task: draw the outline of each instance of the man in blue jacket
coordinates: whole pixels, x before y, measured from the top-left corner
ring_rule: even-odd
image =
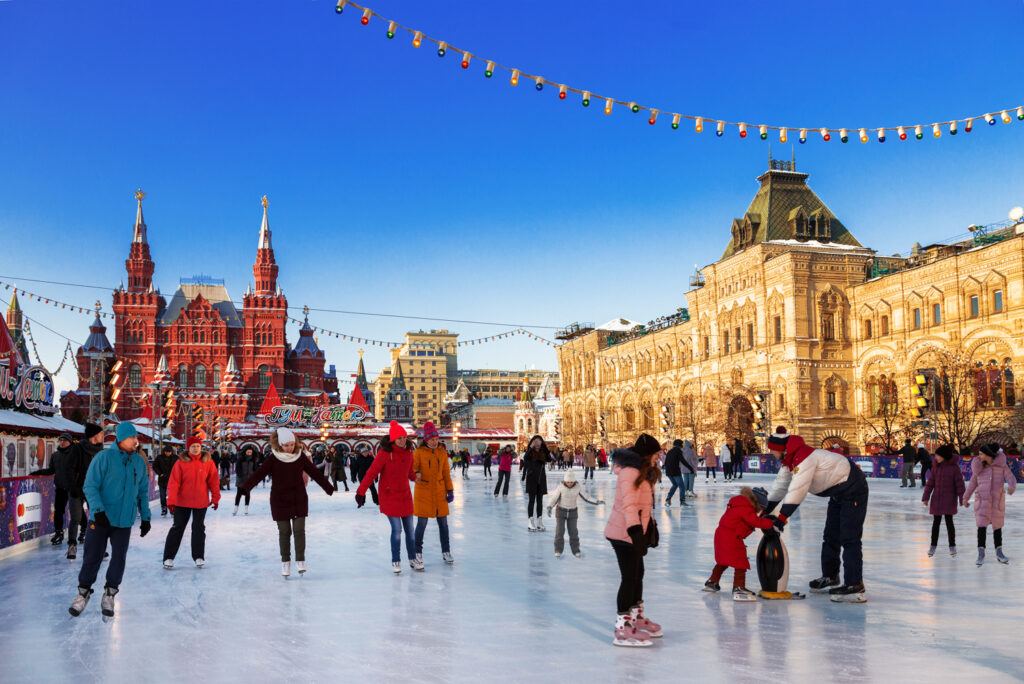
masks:
[[[150,530],[147,463],[137,452],[139,442],[135,426],[129,422],[122,422],[116,429],[116,444],[98,453],[89,465],[83,489],[89,507],[91,520],[86,538],[83,564],[78,581],[78,594],[68,611],[73,616],[78,616],[88,603],[108,541],[111,547],[111,556],[106,575],[106,584],[101,603],[101,613],[108,617],[114,616],[114,599],[123,576],[132,525],[140,511],[142,519],[140,536],[144,537]]]

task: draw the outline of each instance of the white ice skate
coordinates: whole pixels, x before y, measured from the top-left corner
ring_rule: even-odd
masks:
[[[757,597],[755,593],[744,587],[734,587],[732,593],[733,600],[739,602],[752,602],[757,600]]]
[[[205,560],[202,558],[197,558],[199,559],[195,559],[195,563],[196,567],[201,569],[203,568],[205,564]]]
[[[1009,559],[1004,554],[1001,547],[996,548],[996,549],[996,554],[998,562],[1004,564],[1009,564]]]
[[[281,574],[286,578],[290,576],[291,565],[290,561],[282,561],[282,567]]]
[[[556,550],[554,554],[556,558],[561,558],[563,552],[557,551]]]
[[[985,549],[982,547],[978,547],[978,557],[976,562],[976,566],[980,567],[983,565],[985,558]]]
[[[957,547],[953,546],[952,545],[949,549],[951,557],[956,557],[958,553],[957,551]]]
[[[543,524],[543,520],[542,516],[538,516],[537,518],[536,525],[538,531],[545,531],[546,529]]]
[[[454,564],[454,559],[451,552],[443,552],[442,556],[445,563],[450,564]]]
[[[89,601],[90,597],[94,590],[90,588],[79,587],[78,594],[69,608],[69,612],[72,616],[76,617],[82,613]]]
[[[392,563],[392,568],[394,573],[396,574],[400,574],[402,570],[401,569],[401,563],[397,561]]]
[[[233,509],[233,513],[232,514],[233,516],[237,516],[239,508],[238,504],[237,506],[236,504]]]
[[[296,561],[296,566],[297,570],[300,575],[304,574],[307,570],[305,561]]]
[[[118,592],[118,589],[113,587],[106,587],[101,599],[101,612],[104,617],[113,617],[115,613],[115,596]]]
[[[165,570],[169,570],[173,569],[173,559],[165,559],[163,562],[163,567]]]
[[[531,532],[537,531],[538,528],[536,524],[535,519],[532,515],[529,519],[529,523],[528,528]]]
[[[425,569],[425,565],[421,559],[418,557],[410,560],[410,565],[414,571],[423,572]]]

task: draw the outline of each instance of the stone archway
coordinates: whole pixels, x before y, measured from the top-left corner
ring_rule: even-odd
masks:
[[[746,445],[757,442],[754,437],[753,422],[754,413],[752,405],[746,396],[740,395],[734,397],[729,404],[725,432],[728,441],[739,439]]]
[[[832,448],[837,446],[841,448],[843,455],[850,456],[850,447],[848,442],[844,439],[834,436],[827,436],[822,440],[820,449],[831,450]]]

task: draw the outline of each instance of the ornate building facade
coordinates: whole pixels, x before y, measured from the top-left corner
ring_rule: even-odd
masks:
[[[127,288],[123,283],[113,291],[114,344],[108,343],[105,329],[97,316],[90,330],[90,342],[77,351],[81,372],[79,390],[65,393],[60,404],[65,415],[86,413],[89,399],[89,363],[93,353],[111,351],[122,364],[123,383],[117,413],[120,420],[139,417],[147,407],[148,385],[158,379],[176,390],[179,403],[187,400],[228,420],[241,422],[257,412],[272,383],[285,403],[312,405],[337,403],[337,380],[333,367],[325,373],[325,359],[307,322],[300,328],[298,341],[293,348],[287,341],[288,301],[277,282],[278,270],[272,245],[265,196],[255,262],[253,266],[254,284],[247,288],[238,311],[222,280],[203,277],[182,279],[169,303],[152,283],[156,263],[151,259],[142,208],[143,193],[139,190],[137,212],[126,266]]]
[[[880,412],[880,398],[894,392],[909,406],[919,375],[933,381],[935,348],[959,349],[979,370],[986,403],[991,410],[1013,406],[1022,393],[1014,387],[1013,367],[1024,359],[1024,224],[977,229],[969,240],[946,245],[916,246],[909,257],[881,257],[861,244],[806,184],[807,174],[797,173],[793,163],[773,161],[747,211],[732,223],[729,242],[720,260],[695,273],[686,296],[688,308],[630,330],[574,328],[558,351],[562,383],[563,443],[574,446],[604,441],[627,443],[644,430],[663,437],[692,437],[696,423],[705,426],[699,441],[743,438],[754,446],[758,411],[770,425],[783,424],[815,446],[842,445],[854,454],[875,451],[877,432],[870,425]],[[720,405],[718,418],[703,414],[711,397]],[[929,402],[940,401],[942,392],[928,393]]]

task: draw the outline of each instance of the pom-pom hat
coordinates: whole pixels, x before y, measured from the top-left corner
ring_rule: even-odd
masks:
[[[439,437],[439,434],[437,429],[433,422],[429,421],[424,423],[422,431],[424,440],[428,440]]]
[[[565,473],[563,477],[563,481],[568,484],[572,484],[576,482],[576,477],[572,469],[568,469]]]
[[[389,438],[392,442],[402,437],[406,437],[409,435],[404,428],[396,421],[391,421],[389,428]]]
[[[777,451],[785,451],[789,436],[784,426],[778,426],[773,434],[768,437],[767,445],[770,450]]]

